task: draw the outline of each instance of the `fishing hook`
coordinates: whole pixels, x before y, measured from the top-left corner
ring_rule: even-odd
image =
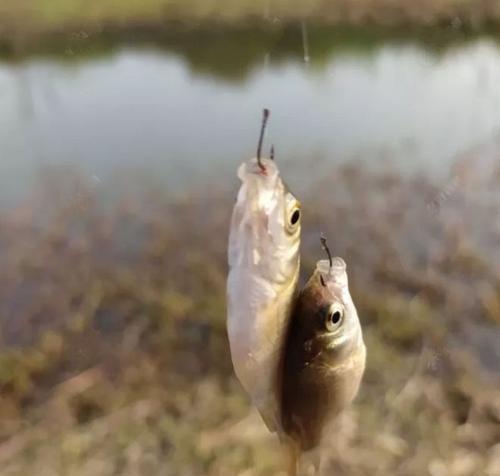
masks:
[[[326,238],[322,233],[320,236],[320,239],[322,247],[326,252],[328,256],[329,263],[330,269],[331,269],[333,265],[332,256],[329,247],[328,247]]]
[[[260,168],[265,174],[266,170],[266,169],[264,165],[261,160],[261,152],[264,135],[267,123],[270,113],[269,109],[265,108],[263,110],[263,117],[260,134],[258,146],[257,151],[257,161]]]

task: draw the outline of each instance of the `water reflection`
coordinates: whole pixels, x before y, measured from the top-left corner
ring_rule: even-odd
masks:
[[[479,38],[444,49],[433,48],[419,40],[345,36],[336,30],[307,28],[309,63],[304,62],[303,30],[246,31],[223,34],[202,32],[178,35],[154,44],[97,49],[88,37],[72,38],[62,57],[32,57],[19,62],[0,64],[0,173],[4,180],[0,200],[13,199],[29,188],[33,174],[42,165],[75,163],[87,173],[111,185],[114,176],[132,169],[157,178],[167,189],[178,190],[197,182],[233,176],[235,163],[254,152],[260,109],[265,105],[274,111],[267,138],[275,144],[280,161],[341,162],[360,159],[374,165],[389,161],[402,170],[445,171],[457,153],[492,139],[500,128],[500,90],[494,86],[500,82],[500,47],[490,38]]]

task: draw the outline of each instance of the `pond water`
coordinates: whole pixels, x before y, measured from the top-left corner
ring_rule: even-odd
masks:
[[[207,181],[234,180],[235,165],[255,152],[262,107],[269,107],[272,112],[266,147],[273,143],[280,161],[293,161],[305,165],[360,160],[375,167],[385,163],[402,170],[421,170],[436,174],[446,171],[458,153],[493,140],[500,130],[500,45],[490,37],[449,39],[381,37],[307,26],[266,31],[248,29],[223,33],[188,31],[156,40],[128,40],[102,46],[103,40],[83,32],[75,33],[59,44],[59,53],[0,62],[0,203],[10,203],[28,192],[39,170],[45,166],[73,165],[110,190],[116,177],[130,171],[159,182],[167,190],[182,190]]]

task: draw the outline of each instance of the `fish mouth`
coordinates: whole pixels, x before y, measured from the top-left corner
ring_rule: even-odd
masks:
[[[244,182],[249,176],[254,177],[260,177],[264,179],[275,179],[279,177],[279,172],[278,168],[276,164],[273,160],[265,158],[261,158],[260,160],[264,168],[264,169],[261,168],[257,159],[253,158],[246,162],[241,165],[238,171],[238,175],[240,179]]]

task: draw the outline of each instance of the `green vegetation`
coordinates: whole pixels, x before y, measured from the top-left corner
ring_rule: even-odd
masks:
[[[69,34],[82,31],[92,35],[103,30],[116,31],[126,31],[160,29],[170,29],[173,24],[187,28],[214,25],[254,24],[274,28],[306,19],[322,24],[413,26],[441,26],[455,30],[466,29],[478,30],[497,23],[500,19],[500,2],[496,0],[441,0],[437,1],[387,0],[346,2],[342,0],[327,2],[320,0],[305,1],[293,0],[157,0],[38,0],[14,2],[0,0],[0,37],[7,42],[14,42],[21,47],[28,41],[36,41],[40,34],[57,33]]]
[[[97,32],[79,30],[69,33],[64,32],[47,34],[35,41],[19,42],[15,36],[0,42],[0,58],[4,61],[20,61],[32,56],[39,58],[46,57],[62,62],[75,63],[109,57],[125,48],[156,50],[180,57],[189,69],[196,75],[206,75],[230,82],[242,82],[249,78],[255,70],[262,67],[264,58],[269,57],[273,63],[286,62],[292,60],[303,61],[303,39],[300,25],[261,25],[257,26],[239,25],[223,28],[198,27],[193,29],[176,27],[145,29],[106,30]],[[386,28],[379,26],[362,27],[358,26],[329,26],[309,24],[307,30],[310,58],[309,67],[319,70],[327,65],[336,57],[349,56],[368,58],[381,47],[390,45],[419,47],[437,58],[474,40],[487,38],[498,43],[500,37],[493,30],[477,32],[427,27],[404,28],[400,27]]]
[[[479,24],[486,21],[499,19],[499,5],[497,1],[474,0],[463,1],[455,0],[443,0],[431,2],[421,2],[386,0],[379,0],[375,3],[365,0],[347,3],[337,0],[330,2],[315,0],[304,2],[297,0],[182,0],[128,0],[124,1],[112,0],[101,1],[95,0],[37,0],[20,2],[15,6],[3,0],[2,11],[14,11],[10,14],[14,17],[22,12],[38,23],[42,27],[50,27],[80,23],[91,25],[99,25],[110,20],[114,23],[169,20],[231,22],[251,19],[268,20],[294,21],[306,18],[321,19],[328,22],[397,24],[402,23],[434,24],[457,17],[461,21]]]

